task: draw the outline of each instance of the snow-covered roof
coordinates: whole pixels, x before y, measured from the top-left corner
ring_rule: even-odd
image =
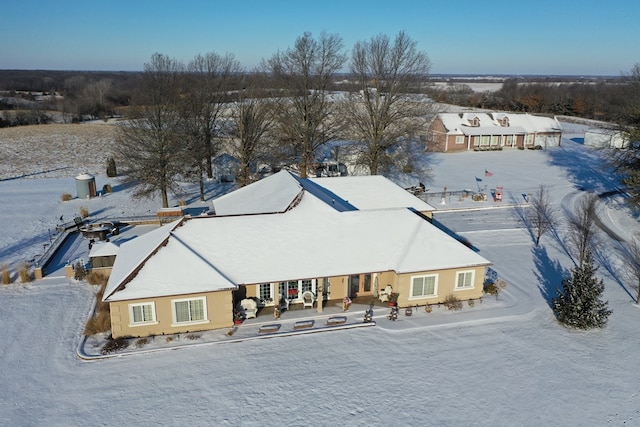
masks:
[[[489,265],[488,261],[431,224],[422,216],[407,208],[376,210],[337,210],[306,190],[295,207],[279,214],[263,215],[248,215],[196,218],[186,221],[179,227],[168,228],[154,239],[149,238],[139,244],[137,239],[124,243],[116,260],[104,300],[112,301],[204,292],[233,288],[238,285],[344,275],[373,271],[393,271],[405,273],[482,265]],[[132,264],[135,258],[140,265],[146,258],[145,253],[152,251],[152,239],[156,244],[157,251],[122,290],[117,290],[119,284],[135,268]],[[167,245],[160,245],[160,237],[168,237]],[[121,258],[128,268],[120,267]]]
[[[440,113],[438,116],[441,120],[448,133],[454,134],[479,135],[497,135],[520,134],[547,132],[562,132],[562,127],[556,118],[552,118],[527,114],[503,113],[488,113],[474,112],[472,113]],[[502,126],[499,120],[503,120],[504,118],[508,119],[509,126]],[[479,126],[471,126],[471,123],[475,117],[479,120]]]
[[[104,293],[105,297],[115,292],[119,285],[125,281],[129,276],[133,274],[143,261],[151,255],[169,236],[170,232],[178,226],[182,220],[176,220],[140,236],[132,240],[121,244]]]
[[[302,190],[302,186],[292,174],[286,171],[280,171],[278,173],[222,196],[213,201],[213,207],[216,215],[246,215],[255,214],[278,213],[286,211],[297,197]]]
[[[319,185],[335,194],[360,210],[383,209],[403,207],[413,208],[421,212],[434,211],[433,207],[402,188],[388,179],[379,175],[373,176],[354,176],[338,177],[310,178],[310,181]]]
[[[97,242],[93,244],[93,245],[90,251],[89,256],[91,258],[95,257],[110,256],[117,255],[119,248],[119,246],[113,242]]]

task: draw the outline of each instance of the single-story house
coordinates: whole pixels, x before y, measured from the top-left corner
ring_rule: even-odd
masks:
[[[429,127],[427,139],[427,150],[432,151],[444,152],[478,150],[491,150],[507,148],[520,148],[556,146],[561,145],[562,129],[559,121],[555,118],[513,113],[492,113],[468,112],[466,113],[441,113],[436,116]]]
[[[316,298],[318,312],[327,301],[340,301],[345,297],[368,302],[389,285],[399,294],[398,303],[400,307],[441,303],[451,294],[463,301],[482,297],[486,268],[490,262],[431,223],[423,212],[432,210],[428,205],[381,177],[343,177],[303,179],[287,171],[282,171],[214,200],[215,215],[179,219],[121,245],[103,297],[110,306],[113,337],[170,334],[229,327],[233,325],[234,310],[242,299],[251,298],[263,307],[302,303],[302,293],[311,292]],[[366,180],[399,194],[386,201],[367,187]],[[351,180],[353,187],[337,182],[341,180]],[[402,201],[406,193],[412,198]]]

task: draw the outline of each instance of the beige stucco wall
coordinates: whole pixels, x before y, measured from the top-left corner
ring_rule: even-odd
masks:
[[[213,329],[225,328],[233,325],[232,295],[230,291],[221,291],[200,294],[180,295],[168,297],[160,297],[153,299],[146,299],[110,302],[112,334],[114,338],[130,336],[139,337],[154,335],[182,333]],[[207,321],[203,323],[198,323],[179,325],[173,325],[173,311],[172,300],[196,298],[205,296],[206,302]],[[147,302],[155,302],[156,322],[132,326],[129,308],[130,304],[144,303]]]
[[[480,298],[483,294],[483,286],[486,266],[479,267],[450,269],[433,272],[421,272],[401,274],[397,276],[397,286],[393,287],[394,292],[399,292],[398,305],[401,307],[442,303],[449,295],[453,295],[462,301]],[[434,273],[438,274],[437,285],[437,295],[433,297],[427,297],[412,299],[410,298],[412,277],[417,276],[421,276]],[[455,289],[457,273],[463,271],[469,271],[474,270],[474,283],[473,287],[460,290]]]

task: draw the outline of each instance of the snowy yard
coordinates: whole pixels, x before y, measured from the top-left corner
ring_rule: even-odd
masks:
[[[514,210],[492,202],[430,201],[439,211],[434,217],[469,240],[509,285],[497,303],[486,298],[487,306],[464,307],[461,312],[434,311],[390,321],[378,314],[372,327],[215,345],[202,345],[88,362],[75,356],[85,321],[91,309],[93,290],[87,285],[54,277],[24,286],[18,282],[0,289],[0,418],[8,425],[263,425],[321,426],[450,425],[515,426],[640,425],[640,375],[635,368],[640,350],[640,309],[632,302],[635,291],[620,280],[620,263],[611,234],[626,236],[638,228],[637,216],[625,207],[619,195],[601,199],[600,219],[610,233],[601,233],[599,251],[603,265],[598,272],[606,284],[605,296],[613,312],[605,329],[585,332],[568,330],[556,323],[547,298],[572,266],[561,243],[546,235],[537,249],[527,231],[518,223]],[[435,179],[426,185],[433,191],[505,187],[504,205],[523,204],[523,195],[535,192],[539,184],[547,185],[559,210],[570,210],[585,192],[603,193],[617,187],[616,179],[604,168],[599,154],[572,142],[567,134],[562,147],[539,151],[514,151],[431,155],[430,160]],[[60,202],[61,192],[75,193],[74,172],[45,178],[0,180],[0,264],[13,264],[38,256],[61,215],[70,220],[80,206],[87,206],[95,219],[154,213],[159,201],[130,201],[125,188],[103,198]],[[212,184],[208,191],[211,199],[222,190]],[[97,175],[98,188],[112,181]]]

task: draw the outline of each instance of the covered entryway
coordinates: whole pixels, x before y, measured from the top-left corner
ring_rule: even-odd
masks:
[[[368,296],[372,295],[373,290],[372,281],[372,273],[362,273],[364,274],[353,275],[349,276],[349,297],[353,299],[364,296]]]

